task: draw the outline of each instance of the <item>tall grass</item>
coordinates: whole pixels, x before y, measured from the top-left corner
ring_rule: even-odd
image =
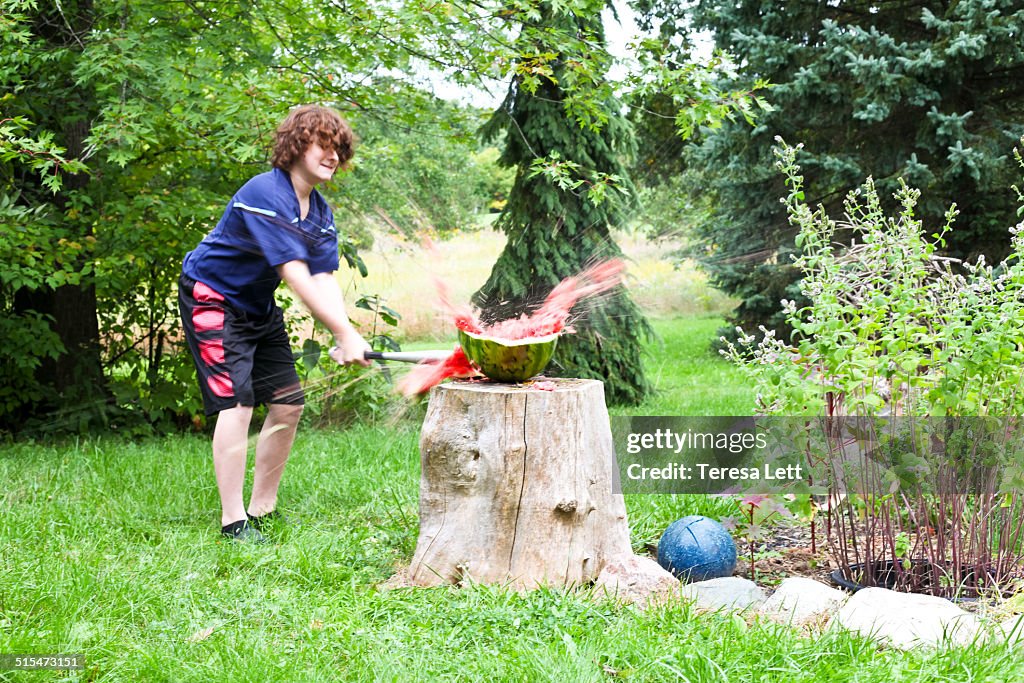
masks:
[[[472,294],[484,284],[505,243],[505,236],[487,227],[478,231],[458,233],[435,244],[432,252],[425,250],[422,245],[390,236],[379,236],[373,247],[362,254],[369,272],[366,279],[351,271],[344,271],[339,277],[351,300],[361,294],[378,294],[403,316],[396,336],[403,341],[449,342],[455,338],[451,320],[438,310],[434,280],[438,278],[450,287],[453,301],[468,303]],[[689,261],[677,264],[668,256],[678,246],[670,242],[652,243],[635,235],[623,233],[615,236],[629,263],[627,286],[640,307],[652,317],[670,317],[684,315],[721,315],[736,303],[709,286],[704,276]],[[368,323],[368,313],[356,310],[351,312],[355,320]]]

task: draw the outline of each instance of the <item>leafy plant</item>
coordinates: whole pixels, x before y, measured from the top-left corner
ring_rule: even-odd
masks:
[[[24,117],[17,116],[0,120],[0,164],[17,164],[34,172],[38,175],[43,187],[53,194],[61,190],[63,182],[63,174],[84,172],[88,169],[81,160],[65,158],[66,150],[55,143],[53,132],[43,131],[34,137],[25,134],[34,128],[34,124]]]
[[[751,579],[755,576],[758,543],[767,539],[767,527],[783,518],[789,518],[794,516],[778,497],[760,494],[750,494],[734,498],[738,510],[739,517],[726,517],[721,520],[723,526],[737,535],[747,548]]]
[[[384,413],[395,401],[390,371],[385,366],[368,369],[357,366],[340,366],[330,359],[328,352],[333,340],[327,331],[318,323],[313,326],[313,334],[301,342],[301,349],[296,358],[307,400],[306,415],[319,425],[350,422],[357,419],[371,419]],[[367,329],[361,332],[375,351],[398,351],[401,347],[391,334],[399,325],[401,317],[398,312],[386,305],[385,300],[377,295],[363,295],[357,299],[355,306],[375,314]],[[309,322],[308,315],[302,314],[297,321]]]
[[[800,309],[791,301],[782,302],[794,337],[788,344],[763,327],[761,340],[742,332],[738,344],[727,344],[725,355],[744,368],[756,387],[758,411],[767,415],[827,416],[836,430],[825,434],[824,454],[830,466],[832,493],[827,529],[831,548],[842,566],[861,565],[865,583],[884,579],[897,587],[925,589],[944,595],[965,585],[973,592],[1002,585],[1020,570],[1022,539],[1014,520],[1021,510],[1019,429],[1012,419],[1024,406],[1024,223],[1010,230],[1012,254],[1000,264],[961,263],[937,255],[957,216],[955,205],[946,212],[944,225],[930,233],[914,215],[920,193],[900,181],[895,197],[900,210],[889,216],[871,179],[847,197],[843,221],[832,220],[821,205],[814,211],[805,203],[796,150],[781,141],[776,153],[789,193],[785,201],[801,252],[794,262],[803,275],[799,292],[810,304]],[[859,442],[874,444],[862,467],[851,475],[849,444]],[[837,247],[836,231],[841,228],[852,237],[849,248]]]
[[[895,196],[901,209],[896,216],[887,216],[871,179],[847,197],[844,221],[831,220],[822,207],[813,212],[804,202],[802,179],[795,161],[797,149],[783,144],[776,152],[790,192],[786,201],[802,252],[794,261],[804,275],[799,290],[811,305],[798,310],[794,302],[783,300],[788,322],[795,330],[791,344],[762,327],[762,339],[746,334],[722,352],[747,370],[757,389],[758,411],[765,414],[810,415],[824,414],[873,415],[883,412],[925,416],[982,415],[1014,415],[1024,409],[1024,392],[1020,391],[1024,360],[1024,224],[1010,230],[1013,253],[995,268],[981,258],[973,265],[938,256],[938,250],[957,217],[955,205],[947,211],[945,224],[929,234],[913,214],[920,194],[902,183]],[[852,247],[838,248],[834,236],[839,227],[853,235]]]
[[[356,307],[373,313],[374,315],[368,335],[368,341],[375,351],[400,351],[400,346],[387,330],[398,327],[401,316],[398,312],[386,305],[385,300],[378,295],[362,295],[355,303]]]

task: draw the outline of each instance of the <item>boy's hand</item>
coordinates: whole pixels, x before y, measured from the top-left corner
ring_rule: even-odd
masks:
[[[344,365],[358,364],[364,367],[369,367],[372,363],[365,358],[365,353],[371,350],[369,344],[351,327],[335,337],[336,344],[329,352],[330,357],[338,363]]]

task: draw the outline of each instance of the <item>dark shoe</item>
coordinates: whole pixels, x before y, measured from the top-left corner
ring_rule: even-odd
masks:
[[[289,525],[293,523],[293,519],[290,516],[280,513],[277,509],[259,516],[248,516],[248,524],[258,531],[263,531],[267,528],[272,528],[279,525]]]
[[[258,528],[250,524],[248,520],[240,520],[222,527],[222,535],[233,541],[241,543],[252,543],[259,544],[267,541]]]

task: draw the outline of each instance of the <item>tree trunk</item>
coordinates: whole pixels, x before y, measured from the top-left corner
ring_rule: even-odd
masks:
[[[49,316],[66,350],[55,360],[44,358],[36,373],[37,380],[45,387],[46,397],[42,405],[30,406],[30,412],[44,412],[53,408],[74,407],[89,399],[106,399],[109,394],[103,373],[96,288],[91,275],[83,277],[80,284],[69,284],[54,288],[43,286],[33,290],[23,289],[14,292],[13,307],[16,312],[34,311]],[[89,33],[97,20],[93,0],[71,0],[55,6],[48,3],[37,10],[35,32],[55,51],[67,50],[74,55],[55,67],[53,76],[61,106],[34,113],[31,118],[41,129],[54,131],[68,158],[81,158],[91,121],[98,116],[97,97],[91,85],[77,83],[73,69],[85,48]],[[75,219],[65,215],[72,196],[86,190],[90,182],[88,173],[64,175],[62,189],[51,197],[40,185],[25,194],[52,203],[56,212],[63,215],[65,233],[68,238],[79,241],[92,234],[92,212],[84,212],[88,217]],[[87,263],[83,260],[68,270],[81,270]]]
[[[68,285],[54,289],[45,287],[33,292],[22,290],[15,294],[15,309],[21,311],[33,310],[52,316],[55,328],[66,350],[56,360],[44,359],[37,372],[38,381],[54,392],[49,403],[60,403],[59,397],[70,393],[71,401],[78,402],[87,394],[106,396],[106,386],[102,368],[95,286],[91,283],[77,285]]]
[[[421,455],[420,534],[408,577],[416,585],[435,585],[461,582],[500,583],[524,588],[578,585],[594,581],[609,558],[632,552],[623,496],[612,494],[613,472],[612,441],[602,382],[594,380],[556,380],[554,392],[510,384],[457,382],[439,386],[432,392],[420,442]]]

